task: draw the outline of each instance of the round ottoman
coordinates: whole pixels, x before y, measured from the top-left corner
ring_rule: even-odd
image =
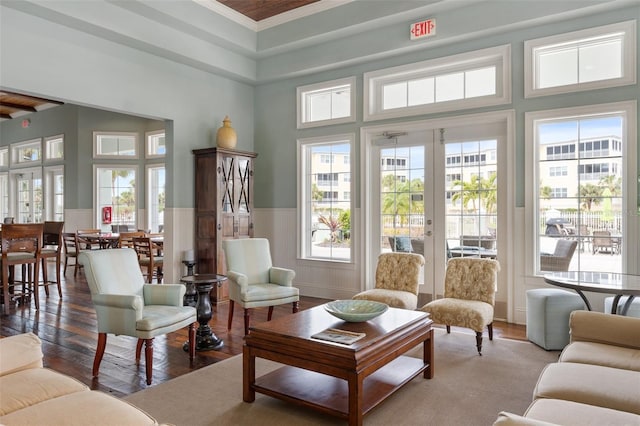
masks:
[[[585,309],[584,303],[578,294],[560,289],[541,288],[526,291],[526,329],[527,339],[547,350],[562,350],[569,342],[569,316],[572,311]]]

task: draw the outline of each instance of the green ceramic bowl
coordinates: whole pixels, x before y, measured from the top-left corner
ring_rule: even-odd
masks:
[[[337,300],[324,304],[325,310],[336,317],[348,322],[361,322],[369,320],[378,316],[385,312],[388,308],[388,305],[379,302],[364,300]]]

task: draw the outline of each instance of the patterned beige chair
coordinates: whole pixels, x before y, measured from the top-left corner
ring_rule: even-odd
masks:
[[[417,298],[419,287],[419,276],[421,268],[425,262],[424,258],[421,254],[396,252],[394,253],[384,253],[379,256],[376,272],[376,279],[375,288],[356,294],[353,299],[369,300],[374,301],[381,302],[393,307],[415,310],[417,306]]]
[[[431,319],[436,323],[446,325],[447,333],[450,333],[450,326],[456,326],[470,328],[476,332],[476,342],[479,355],[481,355],[482,343],[482,332],[487,326],[490,341],[493,337],[492,325],[494,312],[495,294],[497,282],[497,274],[500,268],[497,260],[478,258],[452,258],[448,262],[445,280],[445,289],[444,298],[435,300],[419,309],[431,314]]]

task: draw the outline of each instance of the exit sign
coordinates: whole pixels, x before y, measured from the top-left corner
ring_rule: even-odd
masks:
[[[436,20],[433,18],[411,24],[410,29],[410,39],[414,40],[426,37],[434,36],[436,33]]]

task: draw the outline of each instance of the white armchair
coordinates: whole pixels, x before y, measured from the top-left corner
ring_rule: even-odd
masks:
[[[184,284],[146,284],[140,269],[136,252],[129,248],[117,249],[82,251],[78,257],[79,263],[83,265],[97,315],[98,335],[98,344],[93,366],[93,377],[98,375],[100,364],[106,347],[107,333],[130,336],[138,338],[136,349],[136,362],[139,363],[142,345],[145,342],[145,355],[147,384],[151,384],[152,378],[153,340],[155,336],[166,334],[189,326],[189,353],[191,362],[195,355],[195,325],[197,318],[195,307],[183,306]]]
[[[289,269],[273,267],[270,253],[269,240],[261,238],[250,238],[245,239],[223,240],[223,248],[226,260],[226,274],[228,278],[230,303],[228,321],[228,330],[231,328],[235,303],[239,303],[244,309],[244,332],[248,335],[251,309],[259,307],[269,307],[268,314],[268,321],[272,320],[273,306],[292,302],[292,313],[298,312],[299,300],[299,290],[291,285],[295,275],[295,271]]]

